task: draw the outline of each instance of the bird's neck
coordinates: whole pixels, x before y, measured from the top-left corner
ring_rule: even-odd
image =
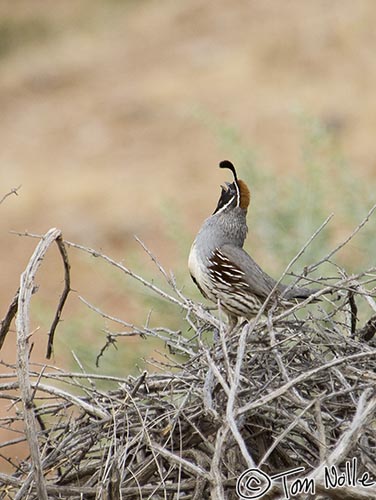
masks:
[[[220,247],[224,244],[231,244],[242,248],[248,231],[246,220],[246,211],[240,208],[236,208],[229,213],[221,213],[212,215],[206,222],[206,223],[211,229],[213,241],[215,241]]]

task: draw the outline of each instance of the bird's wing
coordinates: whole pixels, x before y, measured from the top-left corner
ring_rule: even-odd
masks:
[[[263,300],[267,297],[275,285],[276,281],[263,271],[260,267],[242,248],[234,246],[230,244],[225,244],[214,252],[211,258],[211,264],[212,272],[216,274],[216,278],[243,288],[245,292],[251,293],[259,297]]]
[[[244,272],[244,279],[247,283],[254,294],[264,299],[267,297],[276,284],[276,281],[260,268],[260,267],[252,258],[252,257],[241,248],[228,244],[222,246],[220,250],[229,261],[235,262],[240,270]],[[289,301],[293,299],[304,300],[317,291],[317,289],[304,288],[296,286],[291,288],[282,283],[278,283],[277,289],[279,294],[283,293],[285,300]]]

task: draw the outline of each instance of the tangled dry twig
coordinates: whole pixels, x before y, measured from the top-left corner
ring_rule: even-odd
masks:
[[[376,499],[376,420],[376,344],[369,333],[366,340],[360,328],[354,336],[354,308],[350,301],[363,300],[372,307],[375,296],[376,269],[371,269],[350,277],[340,273],[336,281],[322,279],[317,298],[330,289],[340,295],[334,303],[328,298],[308,309],[307,301],[281,314],[272,313],[242,325],[230,336],[226,335],[226,327],[218,318],[183,295],[173,279],[153,257],[167,284],[166,289],[160,288],[109,257],[94,250],[66,241],[65,246],[97,256],[139,282],[180,309],[193,334],[188,338],[165,327],[135,326],[122,319],[112,317],[85,301],[96,312],[122,326],[122,333],[107,332],[107,342],[134,335],[161,339],[177,357],[162,364],[158,373],[143,373],[138,377],[120,378],[81,373],[68,373],[51,366],[35,366],[28,363],[27,322],[30,294],[25,297],[21,283],[17,324],[19,343],[17,368],[9,366],[0,384],[0,399],[22,402],[22,412],[2,421],[2,426],[12,429],[23,420],[25,427],[17,439],[0,445],[3,450],[24,439],[30,448],[30,459],[14,465],[14,474],[0,474],[0,498],[121,499],[146,499],[251,498],[249,487],[257,480],[264,489],[262,498],[285,498],[287,493],[295,494],[293,488],[301,488],[298,498]],[[117,389],[105,393],[97,388],[97,381],[104,379],[117,383]],[[215,341],[211,346],[202,340],[204,331],[213,333]],[[375,322],[372,318],[366,325],[368,334]],[[31,260],[27,269],[35,272]]]

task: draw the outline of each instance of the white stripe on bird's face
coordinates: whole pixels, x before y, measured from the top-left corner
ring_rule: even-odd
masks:
[[[241,206],[240,205],[241,196],[240,195],[240,191],[237,181],[235,180],[234,184],[235,184],[237,195],[236,194],[237,200],[236,208],[237,207]]]

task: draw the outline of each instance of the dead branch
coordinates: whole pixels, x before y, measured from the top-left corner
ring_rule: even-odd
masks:
[[[48,497],[42,467],[39,445],[37,437],[37,426],[32,403],[33,401],[33,393],[31,388],[29,368],[29,346],[30,328],[29,319],[30,303],[34,287],[35,275],[49,247],[61,234],[60,230],[54,228],[49,230],[37,246],[26,268],[21,277],[18,300],[18,312],[16,320],[17,338],[17,374],[19,382],[21,397],[23,404],[23,411],[25,423],[25,433],[29,444],[31,459],[32,474],[22,487],[16,498],[21,498],[28,487],[29,480],[35,482],[39,498],[43,500],[48,500]]]
[[[55,316],[48,334],[48,341],[46,357],[50,360],[52,353],[55,330],[60,320],[63,309],[69,293],[71,289],[70,286],[70,266],[68,256],[62,236],[61,235],[55,240],[62,258],[64,267],[64,288],[58,304]]]
[[[17,196],[18,196],[18,191],[20,190],[21,186],[22,185],[17,186],[19,187],[13,188],[0,199],[0,204],[2,204],[5,200],[7,198],[13,194]]]
[[[17,313],[18,305],[19,294],[19,290],[18,289],[12,301],[4,318],[1,322],[0,331],[0,350],[1,350],[7,334],[10,328],[12,322]]]
[[[70,267],[68,255],[61,234],[55,240],[62,258],[64,267],[64,288],[57,307],[55,315],[48,334],[48,341],[46,358],[49,360],[52,354],[54,335],[62,314],[63,309],[67,299],[68,295],[71,290],[70,285]],[[17,313],[19,301],[19,291],[18,289],[12,301],[4,318],[0,324],[0,351],[4,343],[6,336],[9,331],[11,324]],[[36,287],[31,290],[32,295],[36,291]],[[40,239],[44,239],[46,237],[40,236]]]
[[[299,467],[299,480],[314,479],[319,498],[376,499],[374,457],[376,452],[375,415],[376,350],[373,340],[363,341],[375,330],[373,318],[354,335],[357,300],[375,310],[375,268],[350,276],[335,265],[336,276],[316,280],[321,285],[313,297],[281,313],[271,311],[265,319],[262,309],[256,319],[239,327],[228,335],[220,313],[219,317],[185,297],[171,276],[142,242],[142,247],[155,264],[164,281],[162,287],[150,282],[124,265],[97,251],[77,244],[64,242],[66,246],[97,257],[182,311],[188,334],[171,330],[165,326],[152,327],[147,319],[144,325],[135,325],[123,318],[116,318],[82,298],[83,302],[107,322],[114,322],[123,331],[114,333],[104,328],[108,346],[112,342],[127,342],[127,337],[137,335],[162,341],[181,357],[176,361],[169,353],[150,362],[157,371],[143,373],[138,377],[112,377],[96,374],[66,372],[53,366],[25,365],[27,393],[23,395],[20,377],[14,381],[14,367],[7,365],[8,374],[0,375],[0,400],[17,402],[19,392],[25,409],[27,400],[34,404],[28,410],[34,417],[34,441],[31,446],[37,447],[38,457],[31,456],[29,465],[20,463],[12,475],[0,474],[0,500],[10,495],[31,500],[39,495],[34,462],[38,465],[39,480],[47,495],[69,500],[108,498],[198,499],[206,498],[235,500],[237,479],[248,468],[256,468],[270,476]],[[374,484],[325,489],[323,472],[328,465],[343,473],[354,458],[357,462],[358,476],[368,474]],[[282,483],[276,480],[264,499],[284,499]],[[311,300],[333,290],[337,291],[340,298],[312,304]],[[96,388],[95,380],[113,381],[113,389],[103,393]],[[0,420],[0,424],[10,428],[20,421],[19,415],[13,419]],[[202,331],[212,332],[214,342],[204,343]],[[308,276],[312,269],[307,268],[304,276],[297,276],[297,280],[316,281]],[[287,267],[285,273],[310,243],[314,235]],[[347,242],[363,227],[367,220],[356,228]],[[18,433],[10,446],[25,436]],[[63,258],[65,271],[69,273],[69,262]],[[65,291],[71,287],[66,274]],[[349,297],[353,315],[349,317]],[[27,352],[27,343],[20,352]],[[105,345],[100,354],[106,355]]]

